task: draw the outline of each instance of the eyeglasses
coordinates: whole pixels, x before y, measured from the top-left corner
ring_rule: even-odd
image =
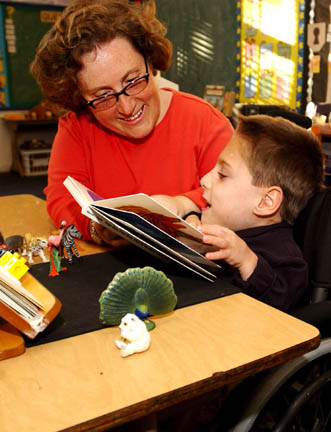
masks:
[[[83,99],[86,105],[98,111],[106,110],[114,106],[118,101],[120,96],[123,94],[127,96],[132,96],[136,95],[140,93],[147,87],[149,79],[150,74],[148,72],[148,68],[146,58],[144,57],[145,64],[146,70],[146,74],[133,80],[128,84],[119,92],[116,93],[112,92],[108,92],[90,101],[86,101],[83,97]]]

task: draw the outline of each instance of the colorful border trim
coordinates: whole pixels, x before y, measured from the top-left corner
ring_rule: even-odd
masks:
[[[236,37],[236,68],[235,95],[235,100],[237,104],[239,102],[240,92],[241,67],[241,1],[237,1],[236,15],[237,15]]]
[[[302,105],[303,87],[303,81],[304,59],[304,55],[305,33],[305,0],[299,0],[299,12],[298,35],[298,52],[297,75],[297,81],[296,104],[296,108],[298,112],[301,112]]]
[[[4,28],[5,30],[4,13],[4,9],[5,5],[1,4],[0,5],[0,27],[3,31],[0,31],[0,49],[2,57],[3,69],[3,70],[0,74],[5,76],[5,85],[3,88],[3,90],[5,98],[5,104],[0,106],[0,108],[6,108],[10,107],[9,82],[8,84],[9,77],[8,76],[7,55],[7,51],[5,39],[5,35]]]

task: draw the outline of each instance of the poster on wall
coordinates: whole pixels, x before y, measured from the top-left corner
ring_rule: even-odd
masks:
[[[238,4],[238,36],[237,77],[237,91],[240,103],[259,104],[286,105],[300,112],[301,106],[303,70],[304,38],[304,26],[305,4],[304,0],[241,0]]]

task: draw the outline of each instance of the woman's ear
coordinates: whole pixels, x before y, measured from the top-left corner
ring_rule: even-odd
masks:
[[[253,211],[256,216],[261,217],[266,217],[275,215],[279,210],[283,200],[283,193],[282,189],[278,186],[272,186],[265,189],[261,196],[261,199],[257,206],[254,207]]]

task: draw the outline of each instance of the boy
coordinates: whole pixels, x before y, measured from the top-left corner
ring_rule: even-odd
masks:
[[[204,176],[201,181],[207,205],[202,211],[200,230],[204,234],[203,241],[219,248],[216,252],[207,253],[206,257],[212,260],[223,260],[230,266],[225,266],[223,277],[243,289],[244,292],[282,310],[288,310],[298,303],[308,284],[308,269],[300,250],[293,238],[291,226],[312,195],[319,189],[323,181],[323,159],[318,139],[310,132],[280,117],[274,118],[263,115],[241,117],[233,137],[221,153],[214,169]]]

